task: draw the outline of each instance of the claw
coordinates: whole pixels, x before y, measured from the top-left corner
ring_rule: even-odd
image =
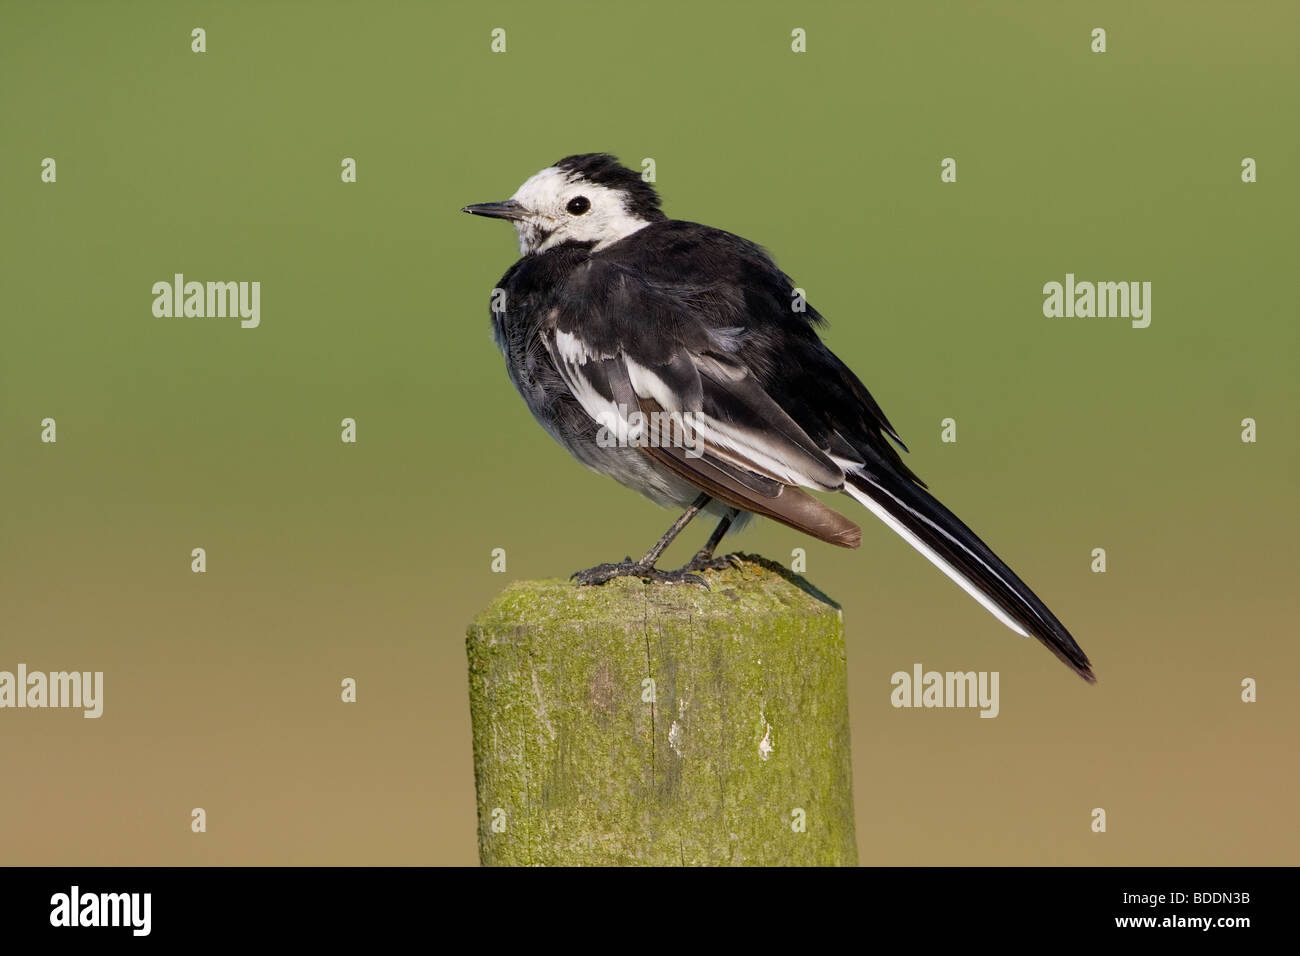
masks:
[[[733,553],[716,558],[697,553],[688,564],[684,566],[683,571],[723,570],[733,567],[740,567],[742,563],[738,555]]]
[[[701,585],[707,589],[709,584],[699,575],[690,572],[698,569],[689,566],[673,571],[663,571],[648,565],[632,562],[629,558],[616,564],[603,564],[575,572],[570,578],[580,585],[595,586],[603,584],[617,577],[636,577],[643,580],[679,584],[688,583]]]

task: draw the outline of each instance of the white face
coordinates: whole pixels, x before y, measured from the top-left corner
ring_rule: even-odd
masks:
[[[570,240],[596,243],[595,249],[602,248],[648,225],[649,221],[636,217],[627,211],[622,192],[581,180],[570,181],[570,173],[556,167],[548,167],[528,179],[511,198],[525,209],[525,217],[515,222],[522,255],[543,251]]]

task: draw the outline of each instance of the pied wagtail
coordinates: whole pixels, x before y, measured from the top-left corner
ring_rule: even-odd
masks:
[[[842,492],[860,502],[1015,632],[1036,638],[1081,677],[1094,682],[1088,658],[1051,611],[971,530],[928,493],[892,444],[907,449],[863,383],[816,335],[823,316],[806,303],[799,312],[794,285],[760,246],[716,228],[667,218],[652,185],[605,153],[569,156],[528,179],[508,201],[465,206],[463,212],[511,221],[517,229],[521,256],[500,281],[492,303],[492,327],[512,381],[541,425],[579,461],[666,506],[687,510],[640,561],[600,565],[574,575],[581,584],[599,584],[622,575],[668,581],[701,580],[694,572],[726,565],[712,554],[726,532],[752,514],[767,517],[837,546],[858,548],[861,528],[805,491]],[[703,549],[682,570],[662,571],[653,566],[670,542],[700,510],[721,518]]]

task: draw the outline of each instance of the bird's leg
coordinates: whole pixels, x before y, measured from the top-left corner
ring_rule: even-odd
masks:
[[[616,577],[630,576],[676,583],[690,582],[704,584],[703,579],[684,568],[677,571],[660,571],[653,565],[676,537],[712,498],[703,492],[638,562],[632,562],[630,557],[617,564],[603,564],[575,573],[570,577],[580,584],[593,585],[602,584]]]
[[[720,558],[713,558],[714,552],[740,511],[732,507],[722,518],[704,546],[682,570],[686,571],[719,570],[738,564],[738,560],[735,555],[725,555]]]

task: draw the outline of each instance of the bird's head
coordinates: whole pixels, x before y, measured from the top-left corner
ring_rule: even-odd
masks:
[[[666,216],[660,209],[660,201],[653,187],[637,173],[621,165],[616,158],[607,154],[582,154],[567,157],[533,175],[506,201],[470,205],[463,208],[463,212],[511,221],[517,229],[521,254],[525,256],[544,251],[567,242],[591,243],[596,250],[607,246]]]

